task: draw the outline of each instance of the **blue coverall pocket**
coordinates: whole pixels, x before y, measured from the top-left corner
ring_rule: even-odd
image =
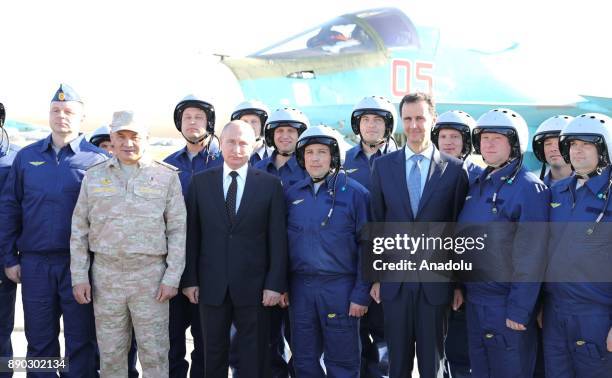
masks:
[[[325,344],[334,348],[326,348],[328,355],[324,358],[339,362],[342,361],[352,361],[359,357],[359,342],[358,319],[344,314],[328,314],[325,320]],[[329,355],[329,350],[333,350],[333,354]]]
[[[518,349],[516,344],[509,335],[505,335],[500,333],[491,332],[487,332],[483,337],[483,343],[487,348],[494,348],[498,350],[512,351]]]
[[[606,355],[600,350],[600,346],[594,343],[579,340],[575,342],[574,350],[577,355],[597,361],[606,360]]]

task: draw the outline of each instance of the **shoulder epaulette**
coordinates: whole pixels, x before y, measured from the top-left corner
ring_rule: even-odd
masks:
[[[179,169],[172,165],[164,162],[162,161],[154,160],[154,162],[169,169],[173,171],[179,171]]]
[[[96,167],[97,167],[103,164],[108,162],[108,159],[102,161],[92,165],[87,168],[86,171],[88,171],[93,168]]]

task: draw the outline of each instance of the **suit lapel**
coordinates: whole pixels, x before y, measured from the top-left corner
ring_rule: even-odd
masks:
[[[223,166],[220,166],[220,169],[216,169],[214,173],[214,177],[213,181],[214,183],[212,190],[212,199],[218,209],[220,216],[224,221],[229,228],[230,222],[225,205],[225,201],[223,189]],[[206,190],[206,188],[203,189]]]
[[[414,219],[411,208],[410,203],[409,193],[407,185],[406,170],[406,159],[405,150],[402,148],[401,152],[397,154],[395,161],[396,169],[393,169],[395,182],[399,185],[399,189],[397,192],[403,205],[406,212]]]
[[[419,212],[427,203],[436,188],[447,165],[447,161],[442,158],[439,151],[435,147],[432,155],[428,178],[425,185],[419,204]]]

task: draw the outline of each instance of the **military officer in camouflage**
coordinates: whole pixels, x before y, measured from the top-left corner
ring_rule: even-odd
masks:
[[[172,166],[151,160],[144,151],[147,143],[147,130],[134,121],[132,112],[115,112],[111,126],[111,139],[114,154],[112,158],[89,169],[85,176],[73,215],[71,237],[71,271],[74,295],[79,304],[93,301],[101,363],[101,377],[127,377],[127,357],[133,325],[138,345],[138,352],[144,377],[169,377],[168,359],[169,343],[168,331],[169,313],[168,300],[176,295],[185,264],[186,212],[178,174]],[[91,285],[88,274],[91,262]]]

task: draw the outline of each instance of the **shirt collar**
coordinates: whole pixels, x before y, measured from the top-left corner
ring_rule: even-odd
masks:
[[[600,193],[605,190],[609,181],[610,175],[610,171],[612,167],[609,166],[603,170],[601,174],[595,177],[590,178],[584,185],[596,196],[603,193]],[[576,181],[572,180],[575,188]],[[577,176],[576,179],[577,181]]]
[[[516,159],[497,171],[493,173],[488,172],[486,168],[478,178],[477,181],[482,182],[486,181],[489,177],[493,181],[500,181],[509,179],[511,177],[508,177],[514,170],[520,159]]]
[[[267,150],[267,157],[271,156],[273,153],[274,149],[270,147],[267,147],[264,143],[261,147],[254,151],[260,157],[260,159],[264,159],[264,155],[266,152]]]
[[[81,151],[81,149],[80,145],[84,137],[84,135],[80,135],[67,144],[70,148],[72,152],[76,154],[77,153]],[[40,152],[44,152],[51,148],[53,143],[52,138],[52,134],[49,134],[43,141],[42,145],[41,146]]]
[[[347,156],[348,154],[351,158],[355,159],[360,155],[361,155],[366,159],[368,159],[368,157],[364,151],[363,149],[363,145],[360,141],[359,144],[354,148],[348,151],[347,152]],[[382,155],[384,150],[387,144],[383,144],[372,156],[376,157]]]
[[[425,150],[420,153],[424,158],[429,160],[432,156],[434,151],[434,148],[432,143],[430,143],[430,144]],[[410,158],[415,154],[407,145],[404,147],[405,151],[406,161],[410,160]]]
[[[299,167],[297,161],[295,157],[295,154],[292,154],[288,161],[282,167],[286,167],[292,172],[296,171]],[[275,160],[277,155],[277,151],[274,151],[267,161],[266,166],[267,169],[274,168],[276,168],[275,164]]]
[[[227,164],[228,163],[224,162],[223,167],[223,176],[224,180],[228,177],[230,172],[235,171],[239,174],[237,175],[243,179],[246,179],[246,177],[248,170],[248,162],[239,168],[235,170],[231,169]]]
[[[147,154],[145,153],[137,163],[138,168],[143,168],[149,166],[153,163],[153,159]],[[116,156],[112,156],[108,161],[108,166],[111,167],[120,168],[120,163],[117,157]]]

